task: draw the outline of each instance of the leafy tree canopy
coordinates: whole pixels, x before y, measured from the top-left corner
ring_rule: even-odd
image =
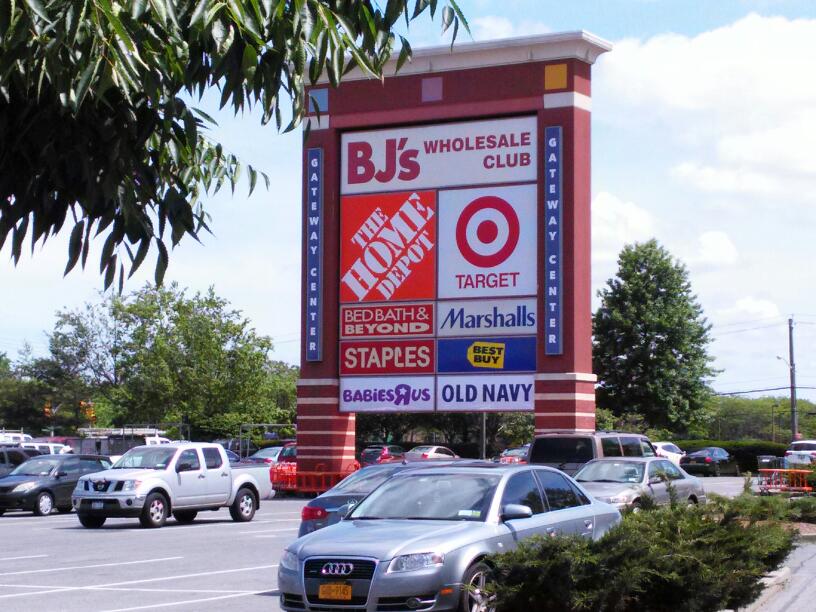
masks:
[[[94,0],[23,0],[0,3],[0,250],[10,236],[12,258],[17,263],[27,234],[33,246],[66,228],[71,230],[66,274],[80,261],[84,267],[93,235],[104,235],[100,264],[107,289],[118,273],[120,290],[126,274],[137,270],[154,243],[158,253],[155,278],[160,285],[168,263],[167,242],[174,246],[186,235],[196,238],[209,227],[200,196],[228,184],[234,189],[240,175],[239,161],[202,133],[214,122],[206,113],[187,104],[214,86],[221,91],[221,106],[230,105],[236,111],[259,105],[265,124],[273,119],[281,130],[284,113],[292,119],[284,129],[297,127],[305,112],[305,85],[315,83],[324,72],[335,87],[353,66],[377,77],[398,45],[394,30],[402,18],[407,23],[425,13],[435,16],[439,0]],[[468,25],[454,0],[445,0],[441,16],[443,29]],[[410,44],[399,36],[399,66],[411,56]],[[248,167],[250,189],[254,189],[259,173]]]
[[[599,293],[602,302],[593,319],[593,353],[594,369],[599,378],[597,397],[599,407],[607,409],[617,416],[638,415],[651,427],[663,427],[681,431],[704,419],[712,395],[706,381],[716,372],[709,366],[712,360],[707,351],[710,327],[691,288],[686,268],[654,240],[639,244],[627,245],[619,255],[617,273]]]

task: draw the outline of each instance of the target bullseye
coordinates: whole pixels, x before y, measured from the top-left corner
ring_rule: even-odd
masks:
[[[512,206],[504,199],[494,196],[484,196],[476,199],[466,206],[459,217],[456,227],[456,242],[462,256],[471,264],[483,268],[490,268],[501,264],[511,256],[518,244],[520,228],[518,217]]]

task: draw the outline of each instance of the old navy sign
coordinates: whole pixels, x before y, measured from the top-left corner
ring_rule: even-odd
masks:
[[[545,310],[543,314],[545,350],[546,355],[562,355],[562,291],[563,287],[562,238],[562,210],[563,206],[562,175],[562,129],[559,125],[545,128],[545,263],[544,300]]]
[[[525,298],[442,301],[438,303],[437,335],[441,337],[464,336],[523,335],[527,334],[534,335],[537,329],[537,316],[536,297]]]
[[[350,194],[422,189],[450,186],[535,181],[537,170],[537,123],[535,117],[519,117],[506,119],[441,124],[419,127],[345,133],[342,138],[341,194]]]
[[[534,406],[534,374],[506,374],[486,377],[477,375],[461,376],[440,376],[437,381],[437,410],[452,411],[532,411]]]
[[[536,368],[536,336],[526,336],[524,337],[508,337],[439,339],[438,344],[438,372],[443,373],[476,373],[491,374],[505,372],[534,372]]]
[[[321,148],[310,148],[307,152],[307,173],[306,177],[307,205],[306,248],[306,320],[305,324],[307,337],[306,342],[306,361],[322,361],[322,304],[323,212],[323,152]]]

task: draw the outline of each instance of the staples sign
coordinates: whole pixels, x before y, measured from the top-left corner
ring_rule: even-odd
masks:
[[[349,194],[412,189],[422,189],[458,185],[479,185],[493,183],[536,181],[537,156],[537,134],[535,116],[486,121],[439,124],[425,127],[403,128],[366,132],[349,132],[342,135],[342,194]]]

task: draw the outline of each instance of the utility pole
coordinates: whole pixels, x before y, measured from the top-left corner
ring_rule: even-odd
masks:
[[[482,412],[481,435],[481,457],[483,460],[486,459],[486,430],[487,414],[484,412]]]
[[[798,420],[796,390],[796,376],[794,354],[794,340],[793,336],[794,322],[792,315],[788,320],[789,334],[789,361],[790,385],[791,428],[793,441],[798,440]]]

